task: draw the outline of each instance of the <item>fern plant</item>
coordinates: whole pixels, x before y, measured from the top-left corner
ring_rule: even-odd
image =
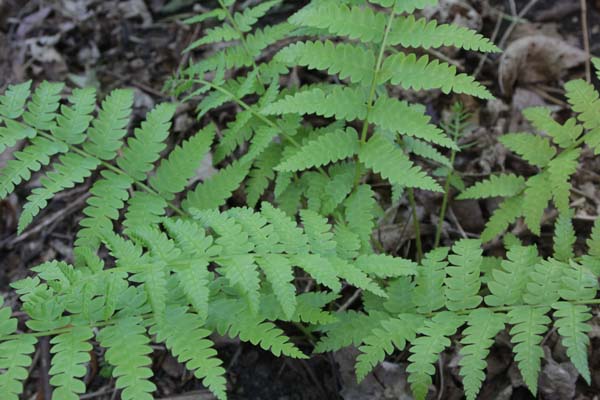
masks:
[[[109,94],[95,114],[96,95],[92,89],[74,90],[67,104],[60,105],[62,85],[43,82],[30,94],[30,83],[12,86],[0,98],[2,122],[0,137],[2,149],[24,139],[25,145],[0,173],[0,185],[3,197],[46,165],[48,169],[28,198],[18,223],[21,232],[57,192],[75,186],[97,170],[99,177],[92,186],[76,241],[74,265],[55,260],[33,268],[35,276],[13,283],[29,319],[25,322],[29,332],[17,332],[17,322],[6,307],[1,313],[0,340],[2,348],[0,388],[7,399],[17,399],[37,336],[52,336],[52,381],[57,399],[75,399],[86,390],[82,380],[94,336],[105,350],[105,361],[114,367],[113,374],[124,399],[149,399],[155,389],[150,368],[151,339],[163,344],[220,398],[225,398],[224,371],[208,336],[214,331],[248,341],[276,354],[306,358],[274,323],[278,320],[314,324],[332,321],[332,315],[323,308],[339,295],[343,281],[381,297],[386,295],[378,279],[415,274],[414,264],[404,259],[359,252],[360,243],[347,228],[333,228],[325,218],[309,209],[301,211],[301,224],[267,202],[262,204],[260,213],[246,207],[219,211],[216,207],[224,193],[220,174],[187,191],[187,185],[214,141],[215,127],[210,125],[196,133],[160,160],[176,105],[158,104],[126,141],[133,97],[131,90],[117,90]],[[299,268],[319,285],[319,291],[296,295],[294,268]],[[97,250],[105,246],[114,262],[100,259]],[[123,230],[117,228],[114,221],[122,222]]]
[[[551,201],[562,218],[570,218],[570,194],[572,187],[569,179],[577,170],[584,145],[594,150],[595,154],[600,153],[600,121],[596,115],[599,103],[598,94],[592,85],[582,80],[574,80],[565,85],[567,99],[576,115],[562,124],[553,119],[551,109],[544,107],[537,107],[526,109],[523,114],[541,134],[521,133],[510,133],[500,137],[500,142],[539,171],[530,177],[518,176],[512,173],[496,175],[474,185],[460,194],[459,199],[479,199],[497,197],[504,198],[487,223],[481,238],[485,241],[489,241],[503,232],[518,218],[522,217],[525,223],[533,234],[540,235],[544,210]],[[600,70],[600,60],[594,59],[597,74]]]
[[[320,0],[312,2],[292,15],[286,22],[253,30],[252,24],[278,1],[269,1],[235,14],[230,9],[234,2],[219,2],[221,8],[191,19],[190,23],[218,20],[214,26],[205,30],[205,36],[189,47],[195,49],[205,44],[226,40],[233,43],[183,70],[173,82],[177,94],[186,93],[190,97],[203,96],[198,107],[198,116],[232,101],[241,109],[222,133],[223,138],[217,147],[215,161],[220,162],[237,151],[245,156],[248,163],[242,166],[235,160],[230,168],[238,170],[235,188],[247,177],[245,184],[248,206],[255,205],[273,181],[275,202],[291,216],[304,207],[362,230],[363,249],[370,249],[367,232],[374,224],[361,217],[366,224],[352,222],[356,217],[352,206],[360,196],[369,211],[375,211],[372,189],[363,183],[369,172],[378,173],[391,184],[397,193],[402,187],[441,191],[441,186],[409,157],[409,153],[439,160],[441,155],[435,147],[455,148],[454,141],[429,121],[423,107],[389,96],[389,89],[396,87],[418,90],[438,89],[445,93],[463,93],[485,99],[493,96],[469,75],[458,73],[455,67],[411,51],[449,46],[485,52],[499,51],[492,43],[473,31],[453,25],[442,25],[407,15],[436,1],[340,1]],[[299,68],[322,72],[329,77],[321,83],[281,89],[279,78]],[[278,50],[272,58],[265,57],[261,51],[272,44]],[[251,14],[257,17],[243,29],[238,25]],[[310,41],[306,36],[322,38]],[[311,116],[324,117],[319,122]],[[278,44],[285,37],[285,46]]]

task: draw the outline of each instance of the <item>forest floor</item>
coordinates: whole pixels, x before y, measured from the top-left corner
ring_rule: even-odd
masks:
[[[446,119],[455,101],[462,102],[471,115],[469,128],[460,141],[471,146],[457,155],[456,166],[467,185],[492,172],[505,171],[528,175],[531,171],[497,142],[499,134],[530,129],[520,113],[526,107],[544,105],[552,107],[565,120],[570,116],[562,86],[565,81],[586,76],[587,53],[600,55],[600,0],[588,1],[583,12],[579,0],[442,0],[440,5],[423,13],[442,22],[461,24],[480,31],[506,52],[489,56],[447,49],[429,53],[477,76],[497,97],[484,103],[465,96],[445,96],[437,92],[399,92],[405,98],[425,104],[435,123]],[[216,1],[173,0],[0,0],[0,92],[9,84],[27,80],[65,81],[71,86],[97,86],[102,93],[123,86],[135,88],[135,116],[140,118],[157,103],[171,100],[162,90],[166,80],[192,57],[202,57],[202,52],[182,56],[182,49],[202,35],[202,30],[179,22]],[[356,350],[313,356],[309,361],[276,358],[252,346],[221,338],[215,338],[220,357],[224,360],[232,399],[411,399],[404,368],[407,354],[398,354],[381,365],[361,385],[356,384],[352,369]],[[8,284],[28,275],[30,267],[50,259],[72,259],[71,248],[78,219],[86,200],[90,182],[57,196],[24,234],[16,235],[16,219],[30,189],[36,185],[36,179],[0,203],[0,294],[12,305],[17,301]],[[585,385],[567,359],[554,331],[544,339],[545,358],[538,396],[542,399],[600,399],[600,316],[593,319],[591,360],[592,386]],[[508,335],[499,335],[489,358],[488,375],[480,399],[532,399],[531,394],[523,386],[511,356]],[[600,210],[600,159],[587,152],[576,176],[572,205],[576,210],[574,219],[581,246]],[[161,347],[156,346],[153,358],[154,381],[158,387],[157,398],[174,400],[209,399],[214,398]],[[451,201],[442,241],[449,243],[460,237],[478,237],[495,202]],[[406,224],[410,210],[407,203],[389,209],[376,233],[388,252],[409,256],[414,235]],[[438,391],[431,398],[458,399],[463,398],[457,366],[458,350],[452,347],[445,352],[435,382]],[[43,341],[36,352],[23,399],[49,400],[48,367],[50,355]],[[89,392],[82,399],[114,400],[119,398],[101,363],[93,359],[86,380]],[[419,219],[422,225],[425,245],[431,244],[441,201],[441,195],[417,191]],[[208,121],[196,121],[192,107],[178,109],[174,135],[187,135]],[[548,255],[552,232],[548,229],[538,238],[522,236]],[[229,120],[233,109],[225,107],[207,116],[220,126]],[[306,1],[284,1],[281,13],[272,18],[285,18]],[[290,328],[288,332],[304,351],[311,352],[311,346],[300,333]],[[501,243],[491,243],[485,250],[492,255],[502,252]],[[0,170],[11,157],[13,149],[0,154]],[[198,170],[199,179],[207,177],[214,170],[209,165]],[[556,216],[549,212],[544,218],[551,222]],[[513,232],[522,234],[524,229],[518,225]],[[588,36],[590,45],[587,51],[584,37]]]

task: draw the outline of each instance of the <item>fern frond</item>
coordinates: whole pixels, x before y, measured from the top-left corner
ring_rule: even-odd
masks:
[[[375,103],[369,115],[369,122],[373,123],[384,129],[404,135],[415,137],[444,147],[456,149],[456,144],[440,129],[430,124],[430,118],[424,114],[424,109],[422,106],[412,105],[404,101],[400,101],[386,96],[380,96]]]
[[[552,197],[552,187],[548,183],[548,175],[543,173],[531,177],[527,182],[522,204],[522,213],[526,223],[530,230],[536,235],[540,235],[541,231],[541,224],[544,211]]]
[[[417,400],[424,400],[432,383],[432,377],[435,373],[435,364],[441,352],[451,344],[449,337],[455,333],[459,326],[463,324],[463,318],[451,312],[442,312],[437,314],[432,318],[425,321],[424,325],[417,330],[417,334],[421,335],[414,340],[410,349],[411,354],[408,360],[410,363],[406,369],[409,374],[408,378],[413,394]]]
[[[21,335],[18,337],[9,341],[0,342],[0,370],[4,371],[0,373],[0,387],[3,391],[3,397],[9,400],[19,400],[19,396],[23,391],[23,383],[29,374],[27,369],[31,366],[32,360],[31,354],[34,352],[34,346],[37,340],[31,335]]]
[[[165,319],[152,327],[150,333],[155,334],[158,341],[163,342],[173,355],[191,371],[197,379],[202,379],[202,383],[220,400],[226,399],[226,389],[225,370],[222,366],[222,362],[216,357],[218,353],[214,350],[212,341],[208,337],[211,332],[202,328],[202,319],[193,314],[186,312],[185,308],[169,308]]]
[[[492,271],[492,278],[487,284],[491,294],[485,297],[486,304],[493,307],[500,306],[522,304],[523,299],[528,281],[526,278],[530,270],[539,260],[537,249],[533,246],[512,246],[507,253],[507,260],[501,261],[502,269],[497,269]]]
[[[518,195],[525,187],[525,180],[523,177],[512,174],[503,174],[499,175],[493,175],[487,180],[478,182],[461,193],[458,197],[459,200],[468,199],[477,199],[499,197],[510,197]]]
[[[14,119],[18,118],[23,114],[25,105],[31,93],[31,80],[20,84],[9,85],[4,94],[0,96],[0,116],[9,119]]]
[[[271,144],[262,154],[258,156],[254,163],[253,168],[250,172],[246,184],[246,199],[248,206],[253,207],[257,204],[261,197],[268,187],[270,182],[274,180],[275,176],[274,168],[281,162],[280,146],[276,144]]]
[[[588,349],[590,342],[588,334],[593,328],[586,322],[592,318],[591,310],[588,306],[582,305],[578,305],[567,302],[558,302],[553,304],[554,311],[554,317],[556,318],[555,327],[557,328],[563,344],[567,350],[567,354],[570,360],[587,383],[591,384],[591,377],[588,364]]]
[[[363,345],[358,348],[362,354],[358,355],[355,367],[357,380],[362,381],[366,375],[384,359],[386,355],[390,355],[395,349],[402,350],[406,347],[407,342],[412,342],[415,338],[417,329],[423,324],[423,318],[414,314],[401,314],[396,317],[381,321],[380,326],[372,330],[372,333],[363,340]]]
[[[576,122],[575,118],[570,118],[563,126],[552,118],[552,111],[546,107],[531,107],[523,110],[523,115],[533,124],[535,128],[550,135],[556,144],[563,148],[567,148],[573,144],[583,131],[583,127]]]
[[[353,121],[357,119],[364,119],[367,114],[366,95],[363,90],[342,86],[334,86],[325,91],[321,88],[314,88],[301,91],[293,95],[288,95],[284,98],[270,104],[263,108],[262,113],[266,115],[278,115],[294,113],[302,115],[311,114],[327,117],[334,117],[339,120]]]
[[[559,261],[568,262],[569,260],[574,258],[573,245],[575,244],[576,240],[575,232],[571,221],[572,213],[560,213],[554,227],[554,236],[553,257]]]
[[[44,166],[48,165],[52,156],[62,153],[65,153],[69,150],[66,144],[47,139],[43,137],[36,137],[31,140],[31,144],[22,150],[13,154],[15,158],[8,161],[0,174],[0,198],[3,198],[14,191],[16,185],[18,185],[22,182],[30,179],[32,172],[38,171]]]
[[[453,46],[459,48],[484,52],[499,52],[500,50],[489,40],[482,35],[470,29],[456,25],[444,24],[438,24],[436,20],[428,22],[425,18],[417,19],[411,15],[404,17],[399,17],[395,20],[390,32],[388,42],[391,46],[400,44],[404,47],[436,48],[444,46]]]
[[[494,212],[488,221],[484,230],[481,235],[481,240],[484,242],[490,241],[507,229],[507,227],[523,214],[522,196],[517,196],[515,197],[509,198],[503,201]]]
[[[411,275],[415,275],[417,272],[417,264],[412,261],[407,259],[380,254],[365,254],[358,257],[355,265],[366,273],[383,279],[387,278]]]
[[[591,130],[585,135],[586,142],[590,147],[594,148],[595,154],[600,154],[600,117],[597,112],[600,102],[599,94],[592,85],[582,80],[574,80],[565,84],[566,94],[567,98],[573,109],[578,114],[577,119],[581,121],[586,129]]]
[[[122,155],[116,160],[118,166],[133,179],[140,181],[144,180],[148,172],[153,169],[153,164],[160,156],[160,152],[167,146],[164,142],[168,136],[171,125],[171,121],[175,112],[175,105],[165,103],[157,106],[148,114],[146,120],[141,124],[141,128],[137,128],[134,133],[134,137],[130,138],[122,151]]]
[[[556,154],[556,150],[549,141],[548,138],[528,133],[510,133],[500,136],[499,141],[506,147],[520,156],[532,165],[542,168],[546,166],[553,159]]]
[[[261,2],[256,6],[247,8],[243,12],[239,12],[235,13],[233,17],[238,27],[242,32],[246,32],[250,31],[255,23],[261,18],[266,15],[268,11],[277,5],[281,4],[281,0],[271,0],[269,1]]]
[[[275,60],[290,66],[298,65],[312,69],[324,71],[331,75],[337,74],[341,80],[348,79],[352,83],[357,83],[366,86],[370,84],[373,80],[376,58],[374,52],[355,45],[346,43],[336,44],[328,40],[326,41],[314,41],[300,42],[292,44],[283,49],[275,56]]]
[[[117,151],[122,145],[121,140],[126,134],[130,116],[132,112],[133,98],[133,91],[129,90],[114,90],[103,101],[97,117],[92,123],[92,127],[88,133],[88,139],[83,145],[84,150],[94,156],[102,160],[112,160],[115,156]]]
[[[130,177],[105,170],[101,172],[102,178],[94,183],[90,191],[92,195],[87,201],[87,205],[83,212],[85,216],[80,223],[81,228],[77,235],[76,245],[95,248],[99,245],[100,239],[104,234],[113,230],[113,226],[112,221],[118,219],[120,210],[129,196],[128,190],[133,183]]]
[[[445,300],[443,288],[444,281],[448,264],[445,260],[449,252],[449,248],[439,248],[426,254],[422,261],[422,265],[416,268],[417,274],[415,280],[416,286],[414,293],[414,299],[417,309],[420,313],[430,313],[439,309],[445,305]]]
[[[570,201],[571,184],[570,177],[576,172],[579,165],[579,158],[581,153],[581,149],[572,149],[563,152],[550,162],[547,169],[552,193],[553,201],[557,209],[563,213],[568,213],[570,209],[569,205]]]
[[[407,89],[421,90],[440,89],[443,93],[447,94],[452,92],[457,93],[463,93],[484,99],[494,98],[489,91],[473,77],[463,73],[457,73],[456,67],[436,60],[429,61],[429,56],[425,55],[418,58],[415,54],[410,54],[398,53],[385,59],[378,77],[379,83],[382,84],[388,81],[394,85],[399,85]]]
[[[6,119],[4,122],[5,126],[0,126],[0,151],[4,151],[6,148],[15,146],[19,141],[28,138],[30,139],[35,137],[37,133],[36,130],[28,126],[12,120]]]
[[[121,395],[124,400],[153,400],[151,393],[156,390],[156,386],[148,380],[153,374],[150,368],[151,358],[147,355],[152,353],[152,349],[149,343],[150,339],[146,336],[146,329],[143,327],[141,317],[131,317],[117,321],[116,325],[109,326],[101,330],[97,336],[101,346],[107,349],[104,357],[109,364],[115,367],[112,373],[116,380],[116,387],[123,390]]]
[[[27,198],[27,203],[25,204],[19,220],[18,232],[23,232],[33,219],[42,209],[46,207],[48,201],[52,199],[55,194],[65,189],[73,187],[76,183],[81,183],[100,165],[100,161],[94,158],[84,157],[76,153],[71,152],[60,156],[59,163],[55,164],[55,169],[40,180],[42,187],[33,189],[31,194]]]
[[[546,332],[551,321],[546,315],[549,310],[543,307],[520,306],[512,309],[508,314],[509,323],[513,326],[510,331],[511,340],[514,345],[513,350],[515,354],[515,359],[524,381],[527,386],[534,395],[537,393],[538,382],[538,378],[541,367],[541,360],[544,354],[540,345],[543,339],[543,334]]]
[[[438,1],[436,0],[369,0],[370,3],[378,4],[384,7],[393,8],[396,14],[407,13],[411,13],[415,10],[423,9],[428,6],[432,6],[437,5]]]
[[[270,284],[274,293],[277,298],[284,313],[287,318],[292,318],[296,309],[296,289],[292,282],[294,278],[291,262],[285,257],[278,254],[271,254],[257,258],[257,262],[261,269],[265,274],[267,280]]]
[[[345,130],[337,130],[323,134],[308,142],[290,157],[286,159],[276,167],[277,170],[290,172],[303,170],[324,165],[351,157],[357,153],[359,146],[358,134],[354,128],[348,128]]]
[[[368,7],[350,6],[346,5],[341,2],[331,1],[324,2],[315,2],[301,9],[289,18],[289,22],[296,25],[327,30],[330,34],[349,37],[348,38],[354,40],[358,39],[363,42],[369,43],[373,42],[378,44],[383,38],[386,19],[385,14],[376,12]]]
[[[445,279],[445,295],[447,299],[446,306],[450,311],[470,309],[477,307],[481,303],[482,299],[479,293],[481,283],[480,278],[480,270],[483,260],[481,247],[481,243],[477,240],[463,239],[456,243],[452,249],[453,254],[448,257],[448,259],[452,265],[446,269],[447,275]]]
[[[242,182],[248,174],[250,165],[241,161],[236,161],[224,169],[221,170],[204,182],[197,185],[195,189],[189,192],[182,204],[184,209],[188,210],[193,209],[211,209],[219,207],[224,204],[234,191],[239,188]]]
[[[91,328],[84,326],[75,326],[68,332],[55,336],[51,341],[52,347],[50,352],[54,355],[52,359],[52,366],[49,372],[51,376],[50,382],[55,388],[53,395],[54,398],[64,400],[78,400],[80,394],[85,393],[86,389],[85,384],[81,380],[86,374],[87,370],[86,366],[81,364],[89,363],[92,346],[88,341],[94,336]]]
[[[475,400],[478,393],[485,378],[485,370],[487,366],[486,359],[493,344],[495,336],[504,328],[506,318],[505,315],[492,312],[487,309],[483,308],[472,311],[467,318],[468,327],[462,333],[463,337],[460,343],[464,346],[460,349],[461,358],[459,362],[460,366],[460,374],[463,378],[463,384],[465,393],[468,400]]]
[[[93,88],[86,88],[82,89],[75,89],[69,99],[71,106],[62,105],[60,114],[56,118],[57,125],[52,130],[53,136],[69,144],[80,144],[86,139],[84,134],[93,118],[90,114],[95,110],[96,102],[96,90]]]
[[[64,84],[60,83],[52,83],[44,81],[37,88],[34,92],[30,101],[27,105],[27,110],[23,115],[23,120],[30,126],[36,129],[48,131],[55,127],[55,119],[57,115],[56,111],[58,110],[61,97],[60,94],[63,90]]]
[[[563,276],[564,264],[552,259],[544,260],[535,265],[529,273],[529,281],[526,286],[527,290],[523,297],[527,304],[536,305],[545,305],[554,303],[560,298],[559,291],[561,287],[561,279]]]
[[[420,168],[414,165],[402,150],[381,135],[375,134],[365,145],[361,146],[358,156],[360,161],[375,172],[380,174],[384,178],[388,179],[393,184],[400,185],[406,187],[414,187],[434,191],[442,191],[440,186]]]
[[[156,190],[161,196],[167,200],[172,200],[175,194],[184,190],[189,181],[194,175],[199,164],[209,150],[215,135],[215,126],[211,124],[201,130],[189,139],[173,150],[166,159],[162,160],[155,173],[149,180],[150,186]]]
[[[370,240],[372,232],[375,226],[375,220],[374,222],[376,202],[374,198],[374,193],[369,185],[360,185],[343,203],[345,211],[345,219],[350,230],[358,236],[363,250],[371,250]]]

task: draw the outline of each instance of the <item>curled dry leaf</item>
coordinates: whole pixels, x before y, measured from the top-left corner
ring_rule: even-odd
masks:
[[[545,82],[558,79],[565,70],[572,68],[583,63],[587,57],[586,53],[582,50],[569,44],[563,40],[538,34],[521,38],[511,43],[505,51],[500,61],[499,70],[499,82],[502,92],[507,95],[511,94],[516,83],[526,83]]]

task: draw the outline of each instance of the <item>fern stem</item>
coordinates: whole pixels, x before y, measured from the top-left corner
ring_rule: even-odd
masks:
[[[414,193],[414,188],[408,188],[409,200],[411,206],[412,212],[412,216],[415,233],[415,238],[417,253],[417,262],[420,263],[423,257],[423,253],[421,237],[421,232],[419,220],[418,220],[416,204]]]
[[[142,182],[135,179],[122,170],[109,163],[105,161],[100,160],[100,164],[107,169],[118,174],[127,176],[133,180],[134,184],[150,194],[159,195],[156,191],[148,186]],[[62,142],[66,145],[75,153],[87,158],[96,158],[84,150],[72,145]],[[175,212],[179,215],[182,216],[188,215],[184,211],[171,202],[167,202],[168,206]],[[58,141],[55,137],[51,135],[44,132],[39,132],[38,134],[43,137],[50,140]]]
[[[365,119],[363,123],[360,139],[360,145],[361,147],[366,144],[368,130],[370,125],[369,122],[370,116],[375,98],[377,83],[382,64],[390,31],[395,17],[395,11],[392,9],[388,20],[376,63],[367,103],[367,111]],[[354,190],[358,187],[361,177],[361,166],[357,159],[356,166],[356,170],[354,184]]]
[[[228,7],[224,4],[222,0],[218,0],[219,4],[226,14],[226,17],[240,38],[240,41],[244,50],[248,56],[252,61],[253,70],[257,72],[257,79],[260,84],[264,87],[264,83],[262,81],[258,67],[254,59],[251,54],[249,49],[245,38],[245,34],[242,32],[230,11]]]
[[[439,218],[434,241],[434,249],[438,248],[440,242],[443,225],[448,204],[449,200],[450,192],[450,179],[454,172],[454,165],[457,151],[453,148],[451,151],[450,164],[451,169],[446,179],[444,186],[444,194],[441,207]],[[461,117],[459,113],[455,113],[455,123],[453,135],[456,143],[460,132],[460,121]]]

